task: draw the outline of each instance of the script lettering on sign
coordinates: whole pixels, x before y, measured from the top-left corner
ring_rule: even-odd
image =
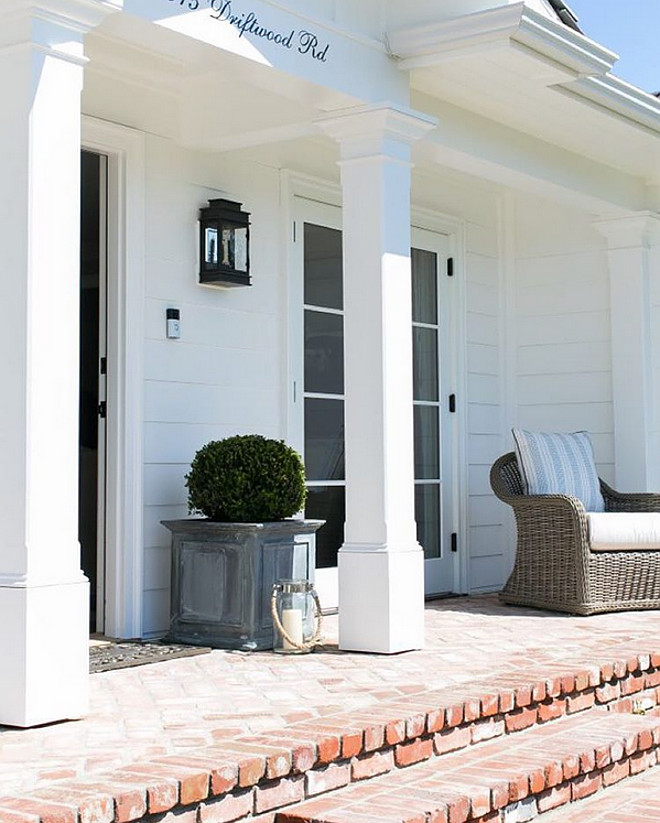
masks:
[[[249,35],[266,40],[280,47],[291,50],[295,49],[300,54],[324,63],[327,62],[330,47],[329,43],[321,41],[315,33],[305,30],[278,31],[263,24],[253,11],[240,11],[231,0],[167,0],[191,11],[196,11],[207,6],[209,10],[211,19],[220,22],[226,22],[235,27],[239,33],[239,38]]]

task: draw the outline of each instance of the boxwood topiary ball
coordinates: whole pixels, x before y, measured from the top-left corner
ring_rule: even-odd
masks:
[[[264,522],[281,520],[294,515],[303,507],[306,495],[304,469],[300,455],[283,442],[256,435],[244,435],[210,442],[197,451],[186,479],[190,513],[201,513],[211,520],[223,522]]]

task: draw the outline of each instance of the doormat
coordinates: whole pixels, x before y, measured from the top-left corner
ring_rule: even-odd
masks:
[[[89,650],[90,664],[90,673],[97,673],[149,664],[180,658],[195,656],[209,653],[212,648],[191,646],[161,642],[124,641],[103,643],[91,646]]]

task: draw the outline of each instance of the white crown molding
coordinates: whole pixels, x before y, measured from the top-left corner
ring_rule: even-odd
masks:
[[[373,139],[390,139],[409,146],[425,136],[437,126],[437,119],[428,115],[401,107],[389,102],[360,106],[336,111],[315,120],[315,124],[326,134],[336,140],[343,142],[355,140],[362,141]]]
[[[21,18],[27,15],[31,18],[53,23],[85,33],[99,25],[108,15],[123,10],[124,0],[3,0],[0,18]]]
[[[524,2],[514,4],[441,21],[437,23],[389,32],[387,38],[393,56],[398,58],[401,70],[408,70],[422,66],[427,66],[465,55],[498,47],[516,44],[558,64],[577,76],[603,75],[610,70],[618,58],[616,54],[566,26],[530,9]]]
[[[38,48],[60,53],[66,58],[84,64],[85,60],[81,52],[73,45],[82,43],[84,35],[99,25],[110,15],[123,10],[123,0],[2,0],[0,11],[0,49],[10,49],[28,45],[32,45]],[[62,41],[62,31],[66,31],[71,41]]]
[[[641,248],[647,248],[660,244],[660,214],[649,211],[642,211],[625,216],[621,218],[593,221],[594,228],[607,239],[609,250]]]

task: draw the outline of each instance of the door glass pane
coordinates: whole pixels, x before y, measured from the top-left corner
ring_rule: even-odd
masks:
[[[415,487],[415,515],[417,526],[417,538],[424,550],[425,559],[439,558],[441,554],[441,543],[440,484],[419,485],[418,483]]]
[[[342,233],[338,230],[312,224],[304,223],[304,304],[337,309],[343,309],[342,256]]]
[[[345,487],[312,487],[308,489],[305,516],[311,519],[321,519],[327,522],[316,534],[316,568],[332,568],[337,566],[337,553],[343,542],[344,538],[345,506]]]
[[[343,480],[345,476],[344,471],[344,400],[319,399],[305,398],[305,464],[307,479],[312,480]]]
[[[343,316],[307,310],[305,314],[305,391],[309,393],[344,394],[343,329]]]
[[[437,257],[435,253],[423,250],[411,249],[412,278],[412,310],[413,322],[424,323],[436,326],[438,321],[437,300]]]
[[[413,388],[414,400],[429,401],[438,401],[438,347],[437,340],[438,334],[436,329],[413,327]]]
[[[440,479],[439,452],[439,410],[437,406],[414,406],[414,437],[415,479]]]

